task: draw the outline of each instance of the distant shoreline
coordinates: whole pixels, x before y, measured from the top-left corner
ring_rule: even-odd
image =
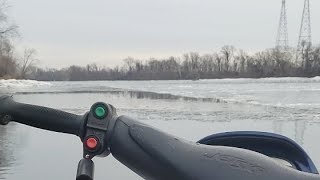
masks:
[[[147,80],[196,80],[200,79],[251,78],[289,77],[313,77],[320,76],[320,46],[308,46],[302,53],[302,57],[296,56],[297,52],[293,49],[287,50],[282,50],[275,48],[266,50],[250,55],[242,50],[238,50],[232,46],[223,46],[219,52],[214,52],[210,54],[200,54],[196,52],[187,53],[177,57],[170,57],[162,59],[151,58],[147,60],[136,59],[129,57],[123,60],[123,64],[112,68],[103,66],[95,63],[88,64],[84,66],[73,65],[66,68],[56,69],[49,68],[43,69],[32,65],[16,71],[23,73],[0,74],[1,77],[9,78],[10,77],[20,77],[23,79],[29,79],[43,81],[98,81],[102,80],[117,81],[128,81],[132,80],[136,81]]]
[[[261,77],[257,78],[247,77],[236,77],[220,78],[202,79],[193,80],[193,79],[154,79],[149,79],[129,80],[124,79],[120,80],[52,80],[54,81],[46,80],[36,80],[34,81],[51,82],[60,82],[65,81],[65,82],[90,81],[190,81],[209,80],[237,80],[241,79],[246,80],[252,80],[267,79],[276,78],[274,79],[289,78],[301,78],[310,79],[320,77],[320,76],[304,77],[306,76],[285,76],[281,77]],[[0,80],[35,80],[33,79],[20,79],[8,78],[6,79],[0,78]]]

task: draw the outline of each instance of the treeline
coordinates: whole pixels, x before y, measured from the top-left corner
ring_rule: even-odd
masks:
[[[171,57],[164,59],[158,59],[152,58],[148,60],[142,60],[129,57],[123,61],[123,65],[112,68],[103,67],[96,64],[89,64],[85,67],[73,66],[59,70],[55,69],[46,69],[34,68],[28,77],[35,80],[56,81],[102,80],[188,80],[222,78],[252,78],[275,77],[311,77],[320,75],[320,46],[316,47],[307,46],[303,48],[303,52],[301,52],[301,56],[296,57],[296,51],[292,49],[283,50],[275,49],[270,49],[250,55],[242,50],[238,50],[232,46],[223,46],[220,51],[209,54],[205,54],[201,55],[195,52],[184,54],[180,57]]]
[[[12,41],[18,34],[17,33],[17,26],[13,24],[10,22],[6,13],[7,7],[8,7],[4,0],[0,0],[0,25],[1,23],[0,30],[0,78],[9,78],[15,76],[17,72],[17,68],[18,64],[17,60],[14,55],[14,49]]]
[[[18,79],[22,79],[26,78],[28,74],[32,73],[31,69],[36,61],[35,57],[36,51],[33,49],[26,48],[23,54],[24,55],[20,55],[15,51],[14,44],[15,39],[20,36],[18,32],[18,26],[11,22],[9,16],[8,18],[7,11],[9,6],[6,0],[0,0],[0,58],[0,79],[8,79],[13,78]]]

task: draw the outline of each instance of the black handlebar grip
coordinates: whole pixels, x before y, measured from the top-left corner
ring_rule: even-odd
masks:
[[[73,114],[45,107],[38,106],[27,104],[20,103],[13,101],[12,97],[6,96],[2,96],[0,99],[0,118],[4,118],[27,125],[42,129],[58,132],[73,134],[79,136],[81,135],[81,127],[83,123],[83,117],[78,115]]]
[[[237,179],[254,180],[313,180],[320,180],[320,176],[313,174],[302,172],[285,166],[262,154],[244,149],[222,146],[211,146],[198,144],[181,139],[156,129],[125,116],[121,116],[110,122],[108,132],[110,138],[105,140],[109,143],[110,151],[114,157],[129,168],[145,179],[152,180],[181,180],[233,180]]]
[[[110,123],[108,129],[109,130],[107,134],[108,138],[106,140],[109,145],[111,153],[116,159],[136,173],[145,179],[156,180],[175,180],[179,179],[190,180],[184,176],[186,175],[180,173],[173,167],[165,163],[162,163],[162,160],[154,156],[147,151],[139,145],[132,136],[130,132],[132,127],[141,125],[142,126],[148,126],[128,117],[124,116],[121,116],[116,119],[113,119]],[[144,136],[151,135],[155,142],[158,142],[157,138],[152,135],[153,134],[146,133],[141,135]]]

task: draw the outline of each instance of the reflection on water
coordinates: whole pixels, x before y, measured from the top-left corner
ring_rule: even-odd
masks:
[[[158,93],[143,91],[133,91],[129,90],[125,91],[124,90],[102,91],[96,91],[98,90],[92,91],[81,91],[77,90],[79,91],[72,91],[62,92],[64,91],[56,92],[18,92],[14,94],[26,94],[24,95],[31,94],[76,94],[80,93],[81,94],[85,93],[90,94],[88,93],[99,94],[109,94],[121,96],[129,96],[130,98],[143,99],[155,99],[170,100],[174,100],[195,101],[211,102],[222,103],[227,103],[226,101],[216,98],[211,98],[191,97],[179,95],[175,95],[164,93]]]
[[[295,121],[294,122],[294,137],[293,139],[300,145],[304,145],[304,140],[305,132],[307,125],[307,121],[303,120]],[[277,120],[273,121],[273,131],[278,134],[283,134],[283,126],[287,125],[286,124],[286,121],[280,121]]]
[[[14,166],[18,164],[16,159],[17,153],[16,155],[17,146],[17,142],[15,134],[14,134],[16,130],[14,125],[9,125],[6,127],[0,126],[0,179],[5,179],[5,178],[8,174],[13,166]]]
[[[196,141],[210,134],[228,131],[243,130],[256,130],[261,131],[274,132],[285,135],[295,140],[309,152],[316,162],[320,162],[319,146],[312,141],[319,135],[320,129],[320,124],[315,122],[320,121],[318,113],[318,109],[300,109],[297,107],[280,107],[259,105],[240,103],[227,103],[218,99],[210,98],[200,98],[138,91],[118,90],[94,92],[87,91],[43,93],[45,92],[32,93],[28,92],[21,93],[17,93],[14,97],[17,101],[47,106],[60,109],[78,114],[84,114],[95,101],[103,101],[114,105],[117,109],[119,115],[127,115],[149,124],[169,133],[191,140]],[[35,151],[35,147],[40,139],[45,136],[55,142],[64,142],[65,144],[63,148],[51,145],[42,145],[36,149],[38,154],[42,154],[46,157],[39,158],[35,157],[38,162],[46,161],[51,163],[51,167],[58,167],[62,166],[55,160],[60,158],[67,159],[73,158],[76,163],[80,158],[74,157],[74,151],[65,151],[65,148],[74,150],[79,149],[79,155],[81,149],[80,142],[74,143],[66,142],[66,137],[55,133],[50,133],[43,131],[41,136],[30,136],[30,145],[25,147],[25,151],[31,154]],[[10,151],[15,144],[12,142],[19,132],[15,134],[10,133],[15,127],[0,127],[0,143],[1,147],[0,152],[0,178],[7,177],[1,174],[8,173],[12,166],[16,164],[17,151]],[[44,179],[53,180],[57,178],[62,179],[68,179],[74,175],[74,170],[76,166],[69,162],[65,164],[66,167],[57,175],[55,172],[51,177],[49,168],[38,166],[43,172],[43,176],[39,173],[36,178],[33,173],[35,170],[30,167],[30,162],[24,159],[20,159],[23,168],[19,170],[19,176],[14,173],[8,175],[7,179],[19,179],[27,174],[32,179]],[[108,158],[98,162],[97,168],[113,169],[107,173],[110,179],[142,179],[130,173],[126,168],[120,165],[112,158]],[[105,171],[101,169],[97,171],[96,179],[105,179]],[[30,134],[40,133],[33,129],[27,132]],[[60,150],[64,153],[54,153],[51,151]]]
[[[295,139],[298,144],[303,145],[304,143],[304,139],[306,127],[306,121],[296,121],[295,124]]]

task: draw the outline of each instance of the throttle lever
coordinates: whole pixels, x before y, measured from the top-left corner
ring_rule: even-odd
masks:
[[[89,159],[83,158],[85,159],[81,159],[79,162],[77,171],[76,180],[93,180],[94,178],[94,162],[90,159]]]

